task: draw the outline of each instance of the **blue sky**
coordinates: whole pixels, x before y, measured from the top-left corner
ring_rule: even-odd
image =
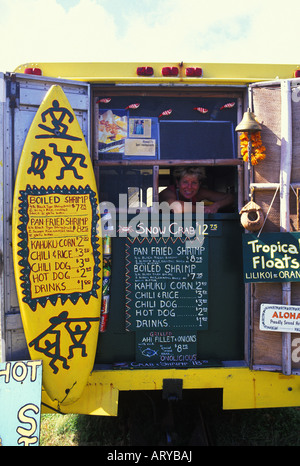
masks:
[[[12,71],[20,64],[53,61],[132,61],[140,63],[155,61],[167,63],[183,61],[192,63],[215,62],[289,63],[300,64],[299,27],[299,10],[298,1],[290,0],[284,9],[284,3],[278,4],[271,0],[253,0],[246,2],[230,0],[36,0],[0,0],[0,31],[2,40],[0,56],[0,71]]]

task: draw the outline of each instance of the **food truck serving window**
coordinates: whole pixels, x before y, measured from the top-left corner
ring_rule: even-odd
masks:
[[[174,183],[174,168],[168,168],[162,167],[156,170],[152,167],[136,165],[132,166],[102,166],[99,172],[99,195],[102,202],[105,201],[112,203],[117,209],[122,208],[131,208],[136,209],[143,206],[150,208],[155,200],[160,198],[155,196]],[[236,195],[236,172],[235,167],[227,166],[220,166],[216,167],[207,167],[202,171],[205,175],[202,184],[205,188],[224,193],[231,193]],[[233,204],[221,209],[221,212],[232,212],[236,211],[236,201]],[[120,206],[120,195],[123,195],[122,201]]]

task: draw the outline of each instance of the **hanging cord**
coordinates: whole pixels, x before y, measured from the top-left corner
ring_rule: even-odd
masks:
[[[265,223],[267,219],[272,206],[276,196],[279,189],[279,186],[277,186],[275,193],[271,202],[268,210],[266,215],[262,226],[257,236],[258,237],[259,237],[264,227]]]
[[[294,193],[296,197],[296,201],[297,215],[297,231],[299,231],[299,188],[296,188],[296,191],[295,189],[291,184],[291,188]]]

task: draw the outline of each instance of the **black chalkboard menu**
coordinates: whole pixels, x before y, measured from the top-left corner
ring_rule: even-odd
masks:
[[[189,330],[187,329],[178,330],[168,329],[170,330],[159,331],[155,330],[139,331],[136,334],[136,362],[141,363],[150,362],[161,366],[174,365],[178,366],[197,365],[197,333],[194,329]]]
[[[183,237],[143,237],[127,237],[125,249],[126,267],[126,330],[136,332],[136,360],[142,362],[163,362],[172,364],[178,361],[196,361],[197,331],[208,330],[208,240],[206,236],[203,242],[198,241],[196,246],[191,247],[187,238]]]

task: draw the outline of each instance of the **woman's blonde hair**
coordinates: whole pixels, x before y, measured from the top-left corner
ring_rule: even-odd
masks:
[[[179,181],[183,176],[188,175],[197,175],[199,182],[201,182],[205,177],[206,176],[204,167],[195,167],[191,166],[193,167],[179,167],[175,169],[174,168],[173,175],[175,182],[179,182]]]

